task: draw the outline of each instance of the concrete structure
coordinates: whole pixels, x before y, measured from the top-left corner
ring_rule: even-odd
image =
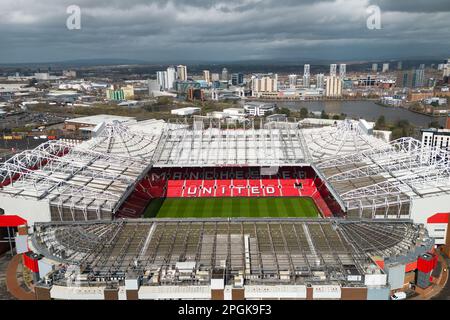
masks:
[[[384,63],[382,68],[382,72],[385,73],[389,71],[389,63]]]
[[[378,65],[379,64],[375,63],[373,64],[372,65],[372,72],[376,73],[378,70]]]

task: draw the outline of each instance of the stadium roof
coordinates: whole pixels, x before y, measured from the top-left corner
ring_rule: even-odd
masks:
[[[409,214],[408,206],[412,199],[436,196],[442,194],[450,194],[450,169],[449,154],[446,150],[436,147],[432,148],[425,146],[419,141],[412,138],[401,138],[384,147],[380,147],[352,154],[339,156],[316,162],[315,166],[321,173],[329,185],[330,189],[336,192],[348,211],[358,217],[364,217],[371,218],[375,216],[400,216]]]
[[[364,132],[356,121],[344,121],[334,125],[320,128],[299,128],[296,124],[272,122],[258,126],[253,122],[242,124],[237,129],[235,125],[202,119],[193,123],[164,123],[160,121],[147,121],[142,123],[124,124],[116,121],[102,125],[95,138],[77,145],[57,141],[47,142],[35,149],[18,154],[0,166],[0,194],[16,199],[29,198],[48,202],[58,209],[58,214],[62,215],[61,210],[81,211],[87,220],[105,217],[101,212],[115,213],[137,184],[153,166],[162,167],[259,166],[299,166],[313,164],[343,209],[358,217],[389,216],[408,217],[410,199],[432,196],[450,192],[448,155],[443,150],[424,148],[420,142],[411,138],[402,139],[389,144]]]
[[[364,285],[364,277],[348,280],[348,274],[361,275],[368,273],[368,269],[374,266],[373,259],[380,259],[407,256],[419,250],[428,251],[433,243],[424,230],[408,221],[376,221],[314,220],[252,220],[243,219],[237,220],[121,220],[110,222],[37,224],[32,238],[33,250],[59,263],[79,266],[92,282],[100,278],[122,278],[131,270],[137,276],[145,276],[143,285],[175,285],[208,283],[215,270],[225,269],[226,281],[231,281],[236,277],[243,277],[246,284],[319,284],[330,283],[352,285]],[[181,270],[178,275],[176,270],[181,261],[193,266],[187,278],[182,279]],[[60,274],[56,280],[64,281],[66,276]]]

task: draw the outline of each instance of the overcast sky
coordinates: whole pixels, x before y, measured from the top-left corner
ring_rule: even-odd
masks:
[[[83,59],[114,58],[135,59],[153,62],[198,60],[213,61],[281,58],[286,59],[368,60],[373,59],[427,57],[450,58],[450,0],[327,0],[321,1],[303,0],[47,0],[0,0],[0,63],[23,62],[44,62]],[[81,8],[81,30],[67,30],[67,7],[74,4]],[[366,10],[370,5],[378,5],[381,10],[381,30],[369,30],[366,25],[368,14]]]

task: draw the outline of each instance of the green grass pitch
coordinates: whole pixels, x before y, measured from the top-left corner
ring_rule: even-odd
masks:
[[[151,202],[144,215],[147,218],[240,218],[315,218],[320,216],[319,211],[312,199],[300,197],[286,197],[272,198],[269,197],[265,198],[176,198],[156,199]]]

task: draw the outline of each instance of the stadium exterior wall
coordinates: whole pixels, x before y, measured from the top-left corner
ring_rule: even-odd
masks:
[[[332,285],[314,286],[314,287],[281,285],[271,286],[249,286],[252,288],[235,288],[228,286],[221,290],[214,290],[207,286],[143,286],[131,293],[123,286],[116,288],[108,288],[103,286],[95,287],[70,287],[54,285],[50,287],[41,284],[36,287],[36,298],[39,300],[46,300],[50,299],[61,300],[153,300],[157,299],[170,300],[265,300],[317,300],[389,300],[389,288],[383,287],[343,287]]]
[[[0,203],[2,208],[5,212],[5,215],[17,215],[26,220],[27,220],[29,226],[33,225],[37,222],[51,222],[50,207],[48,202],[40,201],[32,199],[26,199],[18,197],[17,198],[13,198],[8,195],[2,195],[0,192]]]

